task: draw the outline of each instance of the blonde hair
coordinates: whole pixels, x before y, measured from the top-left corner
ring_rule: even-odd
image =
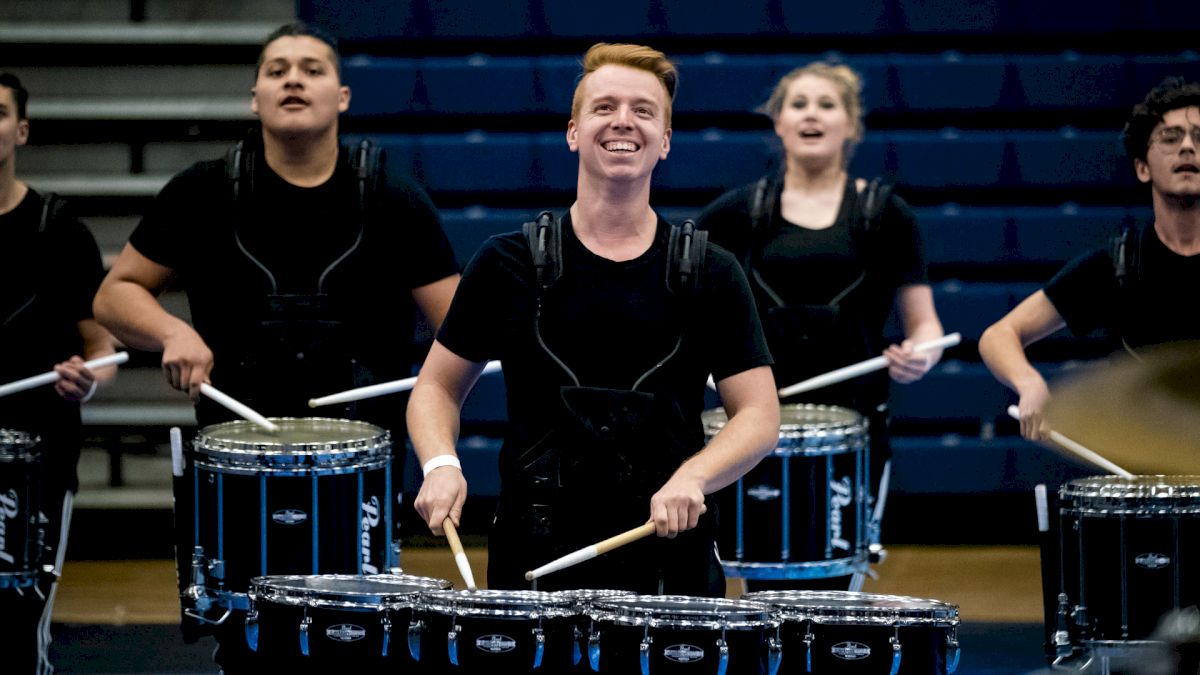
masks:
[[[862,140],[865,130],[863,119],[864,114],[861,100],[862,77],[849,66],[818,61],[794,69],[780,79],[769,98],[758,110],[775,121],[779,119],[789,87],[797,79],[808,74],[825,79],[833,83],[840,93],[843,106],[852,125],[854,140],[848,143],[847,158],[855,143]]]
[[[664,116],[666,128],[670,127],[672,107],[678,80],[678,72],[675,66],[662,52],[643,45],[597,43],[586,52],[582,64],[582,73],[575,88],[572,104],[572,119],[577,118],[583,103],[583,85],[588,76],[605,65],[618,65],[648,72],[654,75],[663,86],[667,94]]]

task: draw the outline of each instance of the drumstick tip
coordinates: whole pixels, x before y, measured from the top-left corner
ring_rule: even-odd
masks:
[[[318,405],[316,399],[309,399],[307,403],[309,408],[314,408],[318,407]]]
[[[530,581],[534,581],[535,577],[534,573],[531,571],[527,571],[524,576],[525,580]]]

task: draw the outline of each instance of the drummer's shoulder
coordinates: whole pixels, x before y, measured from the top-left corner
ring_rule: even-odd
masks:
[[[219,187],[224,189],[228,182],[228,176],[224,159],[201,160],[176,173],[168,182],[166,186],[176,189],[181,189],[185,188],[198,189],[205,187]]]

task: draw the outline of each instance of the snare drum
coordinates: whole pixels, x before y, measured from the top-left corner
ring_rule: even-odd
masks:
[[[1142,640],[1152,635],[1160,618],[1170,610],[1200,604],[1200,554],[1194,542],[1200,541],[1200,476],[1099,476],[1073,480],[1060,489],[1059,531],[1060,561],[1059,590],[1066,595],[1073,619],[1072,640],[1097,650],[1109,642]]]
[[[469,673],[473,675],[488,673],[566,673],[571,669],[574,628],[574,600],[546,592],[516,590],[481,590],[477,591],[450,591],[422,593],[418,598],[409,635],[410,652],[423,673]]]
[[[591,609],[592,628],[589,638],[589,659],[593,670],[599,673],[657,675],[675,673],[706,675],[773,673],[780,654],[778,645],[772,636],[780,623],[768,606],[755,602],[682,596],[634,596],[596,600]]]
[[[720,517],[718,548],[726,576],[753,579],[805,579],[844,576],[866,571],[868,564],[868,438],[866,421],[855,411],[845,408],[808,404],[781,406],[781,425],[777,449],[733,485],[717,494]],[[722,407],[702,413],[707,438],[711,439],[722,429],[727,419]]]
[[[573,589],[554,592],[554,595],[571,599],[573,603],[574,628],[572,662],[574,667],[572,672],[583,673],[588,673],[592,672],[587,656],[588,637],[591,631],[592,622],[590,616],[592,605],[597,601],[618,597],[635,595],[632,591],[604,589]]]
[[[184,479],[176,481],[176,521],[178,534],[184,614],[205,624],[214,622],[206,613],[215,602],[227,609],[248,610],[247,591],[252,577],[273,575],[376,574],[396,567],[399,549],[390,542],[392,527],[391,438],[386,430],[361,421],[314,418],[278,418],[279,434],[269,434],[248,421],[227,422],[202,428],[195,440]]]
[[[271,576],[252,578],[249,592],[250,608],[246,618],[246,639],[250,649],[277,666],[325,673],[344,664],[365,664],[368,671],[381,671],[385,668],[406,671],[416,667],[407,650],[407,630],[412,621],[412,605],[420,592],[451,588],[450,581],[416,576],[383,574],[366,576],[359,575]]]
[[[44,524],[40,512],[41,464],[37,437],[21,431],[0,429],[0,590],[11,588],[22,589],[32,586],[36,583],[44,549]]]
[[[961,654],[956,634],[959,622],[957,605],[932,600],[844,591],[766,591],[747,594],[743,597],[778,608],[782,622],[780,630],[782,657],[779,672],[784,675],[803,673],[862,675],[949,675],[955,671]]]

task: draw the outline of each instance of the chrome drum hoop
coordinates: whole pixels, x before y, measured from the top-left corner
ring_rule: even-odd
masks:
[[[787,580],[820,579],[864,573],[869,569],[868,550],[864,547],[860,546],[852,557],[821,561],[788,563],[768,562],[722,561],[721,565],[725,574],[730,577],[757,580]]]
[[[936,600],[902,596],[842,591],[785,591],[762,591],[745,594],[744,599],[762,603],[776,609],[784,621],[809,621],[819,624],[862,624],[892,626],[911,626],[924,625],[955,628],[960,624],[958,605]]]
[[[1064,512],[1156,515],[1170,513],[1200,513],[1200,476],[1185,476],[1146,475],[1129,477],[1111,476],[1094,476],[1070,481],[1059,489]]]
[[[40,438],[27,432],[18,430],[0,428],[0,462],[9,462],[21,460],[25,460],[34,453],[30,452],[40,443]]]
[[[395,609],[412,606],[419,593],[430,590],[449,589],[453,584],[447,580],[407,575],[361,575],[329,574],[325,575],[282,575],[254,577],[250,583],[249,599],[253,603],[269,602],[288,605],[321,608],[375,610]]]
[[[575,603],[571,598],[557,596],[554,592],[483,589],[474,591],[464,590],[431,591],[420,593],[416,601],[417,606],[423,611],[446,615],[485,617],[542,619],[571,616],[575,614]]]
[[[778,614],[765,604],[751,601],[671,595],[657,596],[636,595],[595,601],[588,614],[593,621],[609,623],[619,626],[713,630],[755,630],[779,626]]]
[[[780,406],[781,419],[778,443],[773,455],[821,455],[857,452],[866,447],[868,442],[868,423],[857,411],[842,407],[816,404],[790,404]],[[712,439],[728,421],[724,408],[719,407],[702,413],[702,417],[706,438]]]
[[[325,475],[357,472],[386,466],[392,459],[392,442],[388,430],[366,422],[331,418],[269,418],[281,427],[278,434],[268,433],[249,421],[239,420],[207,426],[200,430],[193,444],[194,461],[198,467],[226,473],[255,475],[267,473],[285,475]]]

